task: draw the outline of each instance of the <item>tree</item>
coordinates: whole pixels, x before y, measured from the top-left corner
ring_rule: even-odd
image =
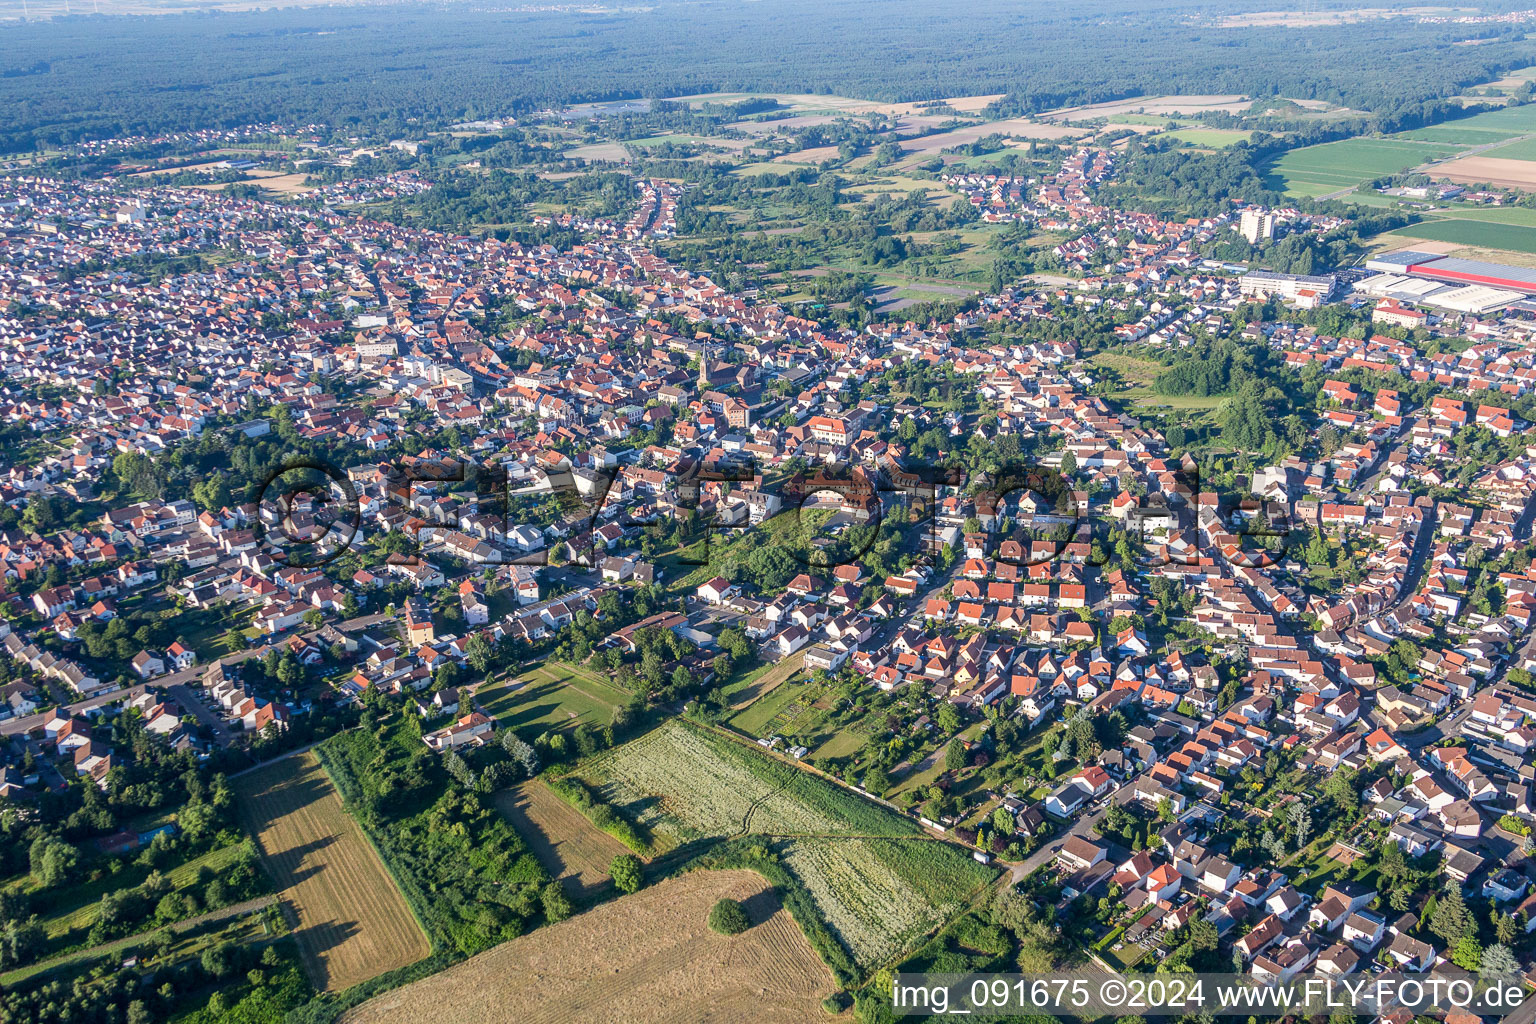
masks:
[[[501,746],[517,765],[525,777],[532,777],[538,773],[539,765],[537,753],[533,747],[518,737],[516,733],[509,729],[501,733]]]
[[[60,840],[40,835],[29,847],[30,871],[44,888],[60,885],[69,875],[78,860],[77,852],[73,846]]]
[[[1456,940],[1452,948],[1451,961],[1463,969],[1469,971],[1476,971],[1480,970],[1483,953],[1481,946],[1474,934],[1467,934]]]
[[[1296,848],[1299,851],[1305,847],[1312,824],[1310,813],[1304,805],[1298,802],[1292,804],[1288,810],[1287,815],[1294,829]]]
[[[573,905],[558,882],[550,882],[541,889],[540,896],[545,918],[550,923],[556,923],[568,919],[574,911]]]
[[[465,647],[465,659],[477,675],[483,676],[490,670],[494,663],[495,655],[494,649],[487,637],[481,633],[476,633],[467,640]]]
[[[1476,936],[1476,923],[1465,903],[1459,886],[1449,884],[1436,903],[1429,922],[1430,930],[1451,945],[1465,937]]]
[[[864,775],[863,782],[864,787],[868,792],[880,795],[890,788],[891,781],[888,773],[877,764],[869,768]]]
[[[738,901],[728,898],[722,898],[712,907],[707,920],[708,926],[719,934],[733,936],[745,931],[750,927],[750,921],[743,907]]]
[[[643,884],[641,864],[636,856],[626,853],[615,856],[610,864],[610,875],[618,889],[626,894],[636,892]]]
[[[1005,807],[1000,807],[995,809],[991,817],[991,821],[994,831],[1005,836],[1013,832],[1015,825],[1013,814]]]
[[[1482,952],[1480,970],[1485,975],[1496,977],[1512,977],[1519,974],[1518,962],[1508,945],[1501,942]]]
[[[962,740],[956,739],[950,743],[946,749],[945,758],[945,766],[947,770],[954,771],[964,767],[966,759],[966,753]]]

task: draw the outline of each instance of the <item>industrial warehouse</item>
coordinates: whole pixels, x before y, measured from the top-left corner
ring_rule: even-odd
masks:
[[[1355,286],[1357,292],[1390,300],[1426,305],[1457,312],[1477,314],[1521,304],[1536,294],[1536,269],[1452,257],[1412,250],[1404,250],[1375,257],[1366,262],[1365,269],[1379,272]]]

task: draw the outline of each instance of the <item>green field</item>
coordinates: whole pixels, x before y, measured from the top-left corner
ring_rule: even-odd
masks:
[[[1249,131],[1196,128],[1182,128],[1175,131],[1164,133],[1161,138],[1177,139],[1195,146],[1210,148],[1223,148],[1241,141],[1246,141],[1252,136]]]
[[[1423,128],[1391,136],[1397,139],[1471,146],[1493,143],[1511,138],[1520,133],[1514,130],[1487,128],[1465,127],[1469,122],[1459,121],[1447,125]]]
[[[1521,139],[1483,152],[1478,155],[1488,158],[1536,161],[1536,138]]]
[[[1266,187],[1296,195],[1314,197],[1353,187],[1368,180],[1409,170],[1429,159],[1448,157],[1458,152],[1460,147],[1436,143],[1367,138],[1356,138],[1293,150],[1264,165]]]
[[[1491,223],[1457,219],[1426,221],[1392,233],[1390,237],[1451,242],[1464,245],[1536,254],[1536,228],[1509,224]]]
[[[1448,130],[1462,131],[1467,130],[1501,132],[1508,134],[1521,134],[1529,132],[1536,132],[1536,105],[1524,105],[1502,108],[1459,119],[1441,126]]]
[[[1472,221],[1494,224],[1504,224],[1531,227],[1536,227],[1536,209],[1515,206],[1483,207],[1467,204],[1433,211],[1428,215],[1436,219]]]
[[[615,709],[629,702],[629,695],[595,673],[563,662],[552,661],[524,669],[514,680],[483,690],[477,697],[486,713],[496,718],[499,728],[538,731],[587,724],[595,727],[609,724]]]

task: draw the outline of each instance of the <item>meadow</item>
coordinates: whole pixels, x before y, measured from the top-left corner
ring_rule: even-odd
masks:
[[[336,992],[429,955],[429,945],[416,920],[372,846],[349,814],[314,755],[307,753],[272,764],[237,780],[242,816],[257,841],[266,867],[298,921],[294,934],[316,989]]]
[[[1250,131],[1198,128],[1183,128],[1162,134],[1160,138],[1176,139],[1197,147],[1208,148],[1223,148],[1248,139],[1252,136]]]
[[[911,836],[921,832],[916,824],[787,763],[702,728],[674,721],[622,746],[584,767],[577,776],[604,802],[647,832],[657,853],[700,839],[753,834],[786,835],[858,835]]]
[[[805,884],[819,913],[859,966],[866,968],[884,963],[911,946],[941,920],[958,912],[978,887],[990,879],[991,874],[957,848],[944,843],[855,838],[851,839],[795,839],[784,844],[781,852],[786,867]]]

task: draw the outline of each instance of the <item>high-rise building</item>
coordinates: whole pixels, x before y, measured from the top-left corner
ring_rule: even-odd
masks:
[[[1243,237],[1252,244],[1256,244],[1261,240],[1271,238],[1274,232],[1275,218],[1273,213],[1246,210],[1241,214],[1239,230]]]

